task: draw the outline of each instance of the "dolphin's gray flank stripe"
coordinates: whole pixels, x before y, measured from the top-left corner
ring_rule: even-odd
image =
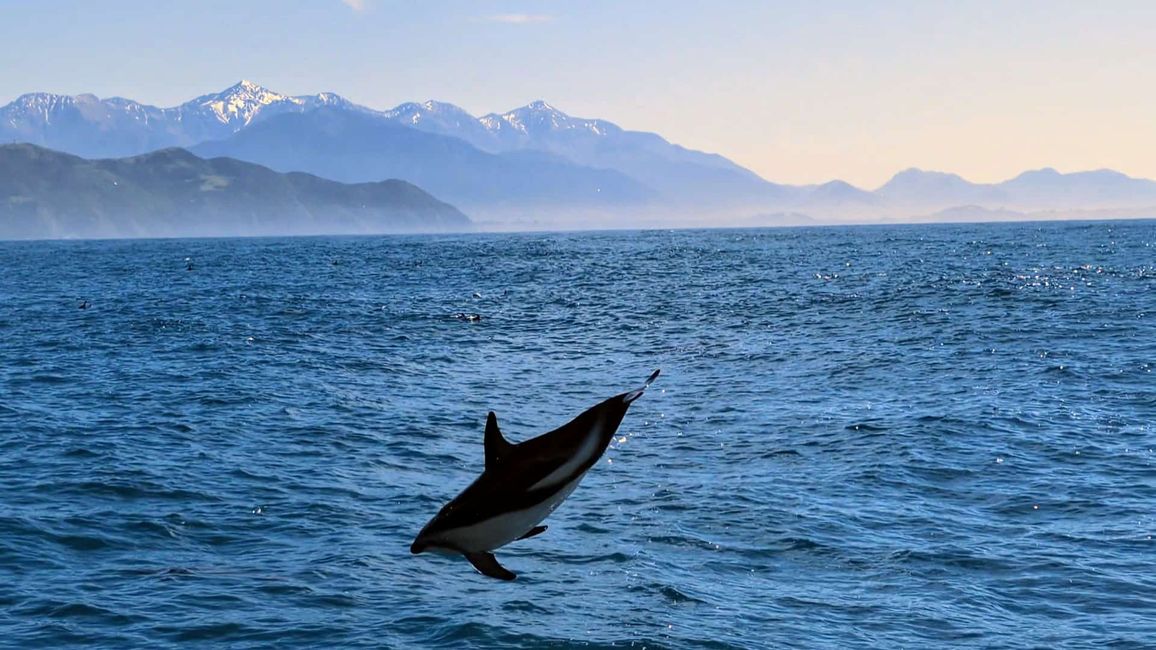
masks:
[[[599,449],[598,445],[602,432],[602,423],[600,422],[586,434],[580,447],[571,458],[544,478],[531,486],[530,491],[567,483],[573,475],[585,464],[603,453],[604,449]]]

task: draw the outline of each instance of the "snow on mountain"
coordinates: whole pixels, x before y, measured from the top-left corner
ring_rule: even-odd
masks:
[[[532,150],[546,151],[583,165],[620,171],[643,182],[671,199],[694,202],[709,200],[744,203],[782,197],[788,193],[783,187],[767,182],[748,170],[721,156],[692,150],[673,144],[654,133],[626,130],[606,120],[574,117],[539,99],[527,105],[499,114],[494,112],[477,119],[490,135],[495,151]]]
[[[0,109],[0,143],[26,142],[90,158],[124,157],[173,146],[186,147],[227,139],[273,118],[323,109],[361,116],[369,123],[400,126],[457,140],[462,148],[443,140],[415,139],[400,160],[386,161],[387,156],[402,156],[401,150],[365,152],[367,169],[390,170],[393,164],[438,158],[431,147],[451,148],[480,169],[459,171],[463,179],[495,166],[493,161],[466,151],[504,156],[502,164],[520,170],[536,156],[549,156],[558,179],[592,178],[590,171],[609,171],[621,174],[671,204],[717,206],[721,203],[787,208],[834,215],[888,214],[927,215],[951,206],[978,206],[994,210],[1083,209],[1118,208],[1156,205],[1156,182],[1130,177],[1111,170],[1065,173],[1049,168],[1029,171],[1001,183],[973,183],[955,174],[914,169],[903,170],[876,191],[867,192],[838,181],[816,186],[796,187],[772,184],[724,157],[681,147],[654,133],[628,130],[605,120],[573,116],[542,100],[506,111],[477,117],[456,105],[433,100],[405,103],[384,112],[361,106],[331,92],[294,96],[278,93],[245,79],[219,92],[203,95],[177,106],[162,108],[119,97],[102,99],[90,94],[71,96],[48,93],[25,93]],[[422,180],[440,187],[444,169],[433,166]],[[552,180],[541,187],[564,187],[568,181]]]
[[[306,102],[302,99],[278,94],[247,80],[243,80],[221,92],[200,96],[178,107],[177,111],[198,112],[206,112],[223,124],[232,126],[239,125],[244,126],[249,124],[264,108],[276,105],[301,109]]]
[[[483,150],[494,153],[525,149],[544,149],[543,140],[553,137],[559,132],[579,130],[594,136],[602,136],[623,131],[619,127],[603,120],[590,120],[572,117],[540,100],[502,114],[493,113],[478,118],[454,104],[430,100],[420,103],[404,103],[382,114],[408,126],[426,131],[460,138]]]
[[[393,178],[409,181],[445,200],[471,209],[499,206],[575,206],[640,205],[651,197],[650,189],[621,173],[610,170],[588,168],[542,152],[514,152],[496,155],[479,150],[463,140],[410,127],[377,114],[363,114],[333,107],[300,113],[283,114],[263,120],[225,139],[203,143],[192,148],[193,153],[207,158],[227,157],[261,164],[282,172],[302,171],[349,184]]]
[[[138,121],[157,119],[160,115],[159,109],[121,98],[100,99],[90,94],[70,96],[47,93],[29,93],[21,96],[6,106],[0,107],[0,127],[26,132],[38,131],[48,127],[65,125],[68,120],[81,118],[106,124],[121,118]]]
[[[475,117],[456,105],[434,101],[402,104],[381,114],[399,123],[419,130],[458,138],[487,153],[545,152],[583,166],[622,172],[671,199],[696,201],[704,199],[745,202],[783,194],[782,188],[763,180],[751,172],[720,156],[691,150],[672,144],[656,134],[626,130],[606,120],[574,117],[541,100],[508,111]]]
[[[416,126],[432,122],[436,124],[443,124],[449,127],[458,128],[472,123],[477,120],[465,110],[453,104],[431,100],[420,103],[410,102],[402,104],[389,111],[385,111],[383,115],[403,122],[411,126]]]
[[[302,107],[308,109],[324,107],[336,107],[366,112],[377,112],[362,106],[355,104],[347,99],[335,93],[329,92],[323,92],[316,95],[297,96],[294,99],[302,101]]]
[[[118,97],[102,99],[90,94],[71,96],[42,93],[27,94],[0,108],[0,142],[27,142],[87,157],[122,157],[173,146],[189,146],[203,141],[221,139],[271,116],[294,112],[302,112],[325,106],[370,112],[333,93],[301,96],[288,96],[273,92],[246,79],[220,92],[201,96],[175,107],[161,108]]]
[[[26,142],[91,157],[105,157],[127,155],[166,146],[170,138],[157,136],[158,124],[164,121],[163,112],[159,109],[121,98],[102,100],[90,94],[67,96],[48,93],[25,94],[0,109],[0,142]]]
[[[385,112],[359,106],[333,93],[298,96],[280,94],[245,79],[219,92],[203,95],[175,107],[159,108],[120,98],[100,99],[91,95],[66,96],[46,94],[26,95],[0,109],[0,141],[27,142],[87,157],[121,157],[173,146],[187,147],[230,137],[272,117],[329,107],[464,141],[478,150],[492,154],[549,154],[580,166],[619,172],[673,200],[725,199],[746,201],[776,194],[780,189],[721,156],[689,150],[671,143],[656,134],[625,130],[605,120],[574,117],[541,100],[500,114],[496,113],[477,118],[454,104],[435,101],[403,104]]]
[[[496,153],[499,148],[493,137],[475,117],[463,109],[453,104],[431,100],[419,103],[411,102],[402,104],[390,110],[383,112],[382,115],[401,124],[427,132],[459,138],[484,151]]]
[[[47,93],[29,93],[20,96],[1,110],[0,114],[4,121],[5,125],[18,126],[20,122],[30,122],[37,118],[49,123],[59,111],[69,108],[76,103],[77,98]]]
[[[561,111],[540,99],[525,106],[500,114],[490,114],[478,119],[488,131],[502,137],[522,137],[530,139],[567,131],[578,131],[595,136],[605,136],[621,133],[622,129],[611,123],[597,119],[575,118]]]

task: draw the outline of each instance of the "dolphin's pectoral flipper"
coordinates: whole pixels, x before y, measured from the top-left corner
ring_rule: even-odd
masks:
[[[491,411],[488,415],[486,424],[484,440],[485,466],[488,469],[493,467],[501,460],[506,457],[513,446],[504,438],[498,426],[495,413]]]
[[[528,532],[515,540],[522,540],[530,538],[540,534],[547,530],[547,526],[536,526]]]
[[[476,553],[466,553],[465,556],[474,567],[481,573],[486,576],[508,581],[516,578],[516,574],[506,569],[499,564],[496,558],[492,553],[486,552],[480,552]]]

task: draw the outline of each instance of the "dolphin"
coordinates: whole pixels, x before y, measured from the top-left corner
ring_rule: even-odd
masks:
[[[505,439],[498,427],[495,412],[488,413],[484,438],[485,467],[481,476],[441,509],[420,531],[409,549],[414,554],[431,551],[443,554],[462,555],[483,575],[504,580],[513,580],[517,575],[499,564],[492,551],[514,541],[536,536],[548,528],[539,524],[572,493],[587,472],[604,453],[630,406],[658,376],[657,369],[640,388],[609,398],[585,411],[563,426],[534,438],[515,444]]]

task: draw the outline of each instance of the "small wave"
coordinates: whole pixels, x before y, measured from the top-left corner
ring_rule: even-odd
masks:
[[[531,614],[543,615],[550,614],[551,610],[535,602],[527,600],[513,600],[503,603],[503,609]]]
[[[862,422],[860,423],[855,423],[844,426],[845,430],[854,431],[859,431],[871,433],[887,431],[888,427],[882,424],[869,422]]]
[[[689,603],[696,604],[705,604],[706,601],[686,594],[674,587],[668,585],[664,585],[658,588],[658,592],[669,601],[674,604],[685,604]]]
[[[47,536],[54,542],[69,549],[79,551],[95,551],[113,547],[114,543],[106,537],[94,535],[72,534],[59,534],[49,533]]]
[[[75,447],[64,452],[64,456],[72,458],[96,458],[102,455],[98,452],[85,447]]]
[[[181,626],[167,625],[161,625],[154,628],[154,632],[178,642],[217,641],[228,639],[243,638],[259,631],[259,629],[245,624],[234,622],[223,622],[198,625]]]
[[[26,615],[59,619],[87,619],[91,621],[111,625],[129,625],[145,619],[143,617],[127,615],[104,607],[85,602],[72,602],[62,603],[55,601],[43,601],[32,605],[21,607],[19,613]]]

